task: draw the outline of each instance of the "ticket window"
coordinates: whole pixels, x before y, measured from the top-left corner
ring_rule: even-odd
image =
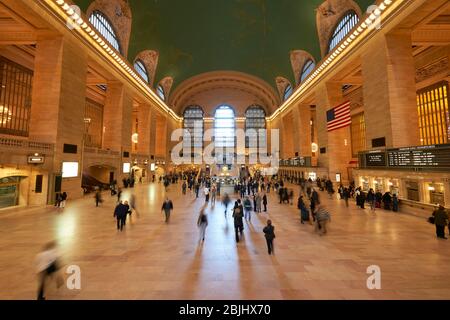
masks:
[[[427,191],[429,195],[430,203],[431,204],[438,204],[445,205],[444,190],[444,185],[440,183],[431,183],[427,185]]]
[[[362,190],[366,192],[368,192],[370,190],[369,179],[370,178],[365,177],[363,178],[361,178],[361,182]]]
[[[392,180],[388,180],[388,185],[390,193],[393,194],[399,195],[399,181],[396,179],[390,179]]]
[[[419,184],[418,182],[414,181],[406,181],[405,185],[407,194],[406,195],[408,200],[416,201],[418,202],[420,201]]]
[[[382,178],[378,178],[374,179],[374,186],[375,192],[379,192],[384,193],[384,182]]]

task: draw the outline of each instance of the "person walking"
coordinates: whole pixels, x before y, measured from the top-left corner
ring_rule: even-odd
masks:
[[[228,194],[226,193],[225,193],[223,198],[222,203],[225,208],[224,214],[226,219],[228,207],[231,201],[231,200]]]
[[[139,219],[139,215],[140,217],[138,210],[137,211],[136,197],[133,193],[130,197],[129,206],[130,204],[130,218],[133,211],[134,211]]]
[[[309,214],[309,212],[304,201],[303,196],[300,196],[298,200],[298,208],[300,211],[301,220],[301,224],[304,224],[305,221],[310,221]]]
[[[117,230],[119,231],[123,231],[123,228],[125,224],[128,208],[121,202],[115,208],[113,217],[115,217],[117,221]]]
[[[262,194],[258,193],[256,195],[255,201],[256,199],[256,211],[257,213],[261,213],[262,211],[262,200],[261,195]]]
[[[237,202],[233,211],[234,224],[236,241],[237,243],[240,241],[239,232],[241,237],[243,236],[244,225],[243,222],[243,206],[241,205],[241,201],[240,198]]]
[[[169,224],[171,212],[173,211],[173,203],[167,196],[166,199],[163,204],[162,207],[162,213],[164,210],[165,218],[165,222]]]
[[[46,300],[45,295],[45,285],[48,277],[52,278],[60,269],[60,263],[59,265],[60,256],[57,247],[56,242],[51,242],[46,244],[42,252],[38,254],[36,258],[37,272],[39,281],[38,290],[37,300]],[[59,275],[56,280],[57,280],[57,288],[61,287],[64,282],[63,278]]]
[[[198,219],[197,224],[199,228],[200,232],[199,243],[200,241],[204,242],[205,241],[205,237],[206,229],[208,225],[208,219],[205,213],[206,205],[206,204],[201,208],[200,213]]]
[[[370,205],[370,207],[371,211],[375,211],[375,194],[373,189],[370,189],[367,195],[367,201]]]
[[[243,201],[244,213],[244,217],[246,220],[251,221],[251,217],[252,205],[250,200],[248,196],[246,196],[244,202]]]
[[[68,196],[66,192],[63,192],[61,195],[61,197],[60,208],[64,209],[66,205],[66,203]]]
[[[399,200],[396,194],[395,193],[392,197],[392,207],[394,212],[398,212],[399,210]]]
[[[182,185],[182,194],[185,195],[186,195],[187,185],[186,181],[184,181]]]
[[[316,221],[317,219],[316,226],[316,232],[320,230],[320,235],[323,235],[327,233],[327,224],[332,221],[331,220],[331,216],[327,210],[326,209],[324,205],[319,205],[318,212],[317,210],[316,217]]]
[[[266,193],[264,193],[263,196],[262,201],[264,208],[264,212],[267,212],[268,199]]]
[[[95,195],[95,199],[96,207],[99,207],[99,204],[103,202],[100,191],[98,190],[97,190]]]
[[[212,205],[215,205],[216,202],[217,190],[216,184],[213,184],[211,188],[211,201]]]
[[[117,202],[120,203],[121,199],[122,192],[122,188],[119,187],[117,193],[117,198],[118,198]]]
[[[62,196],[61,193],[56,193],[55,198],[55,207],[58,208],[59,208],[62,200]]]
[[[449,222],[449,218],[448,214],[445,209],[443,205],[439,205],[438,209],[433,212],[434,222],[434,223],[436,227],[436,232],[437,238],[442,239],[447,239],[447,237],[445,237],[445,228],[448,224]]]
[[[264,227],[263,231],[265,236],[268,249],[268,254],[270,255],[274,254],[274,247],[273,242],[276,236],[275,235],[274,231],[275,227],[272,225],[272,221],[268,219],[266,227]]]
[[[210,192],[208,187],[206,187],[204,188],[205,202],[207,203],[209,202]]]
[[[348,188],[344,188],[343,194],[343,198],[345,202],[347,209],[349,206],[349,204],[350,192]]]

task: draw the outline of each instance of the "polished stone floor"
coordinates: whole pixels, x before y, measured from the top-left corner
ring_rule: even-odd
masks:
[[[97,209],[91,196],[81,200],[69,201],[63,212],[55,209],[18,210],[12,213],[0,213],[0,299],[35,299],[37,285],[34,259],[45,243],[55,239],[59,242],[64,265],[78,265],[81,269],[81,290],[57,289],[53,283],[48,288],[47,299],[336,299],[450,299],[450,241],[436,240],[433,227],[422,218],[380,210],[375,213],[356,208],[353,202],[348,210],[342,201],[323,198],[332,214],[332,221],[327,236],[318,236],[311,225],[301,225],[295,206],[277,204],[275,193],[269,196],[269,214],[253,215],[252,223],[246,223],[244,239],[240,244],[235,243],[233,224],[230,214],[225,219],[222,204],[208,208],[209,223],[205,244],[198,243],[197,215],[204,199],[195,200],[191,195],[182,196],[180,186],[171,186],[167,195],[174,201],[175,209],[170,224],[166,226],[160,208],[165,195],[161,184],[138,186],[135,190],[140,217],[133,216],[123,233],[117,232],[113,212],[116,199],[105,195],[105,203]],[[268,256],[262,229],[269,216],[276,227],[275,256]],[[381,290],[367,290],[367,267],[375,264],[381,268]],[[129,197],[129,190],[122,195],[124,199]]]

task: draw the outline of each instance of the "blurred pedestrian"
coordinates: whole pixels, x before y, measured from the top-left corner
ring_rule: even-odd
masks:
[[[206,205],[206,203],[201,209],[197,223],[198,226],[200,230],[200,236],[199,241],[205,242],[205,237],[206,229],[208,225],[208,219],[205,213]]]
[[[38,292],[37,299],[40,300],[45,300],[45,285],[48,277],[52,278],[60,269],[60,265],[59,261],[60,257],[57,247],[56,242],[50,242],[45,246],[43,251],[37,255],[36,260],[38,278],[39,278]],[[57,276],[57,288],[61,287],[63,283],[63,280],[61,276]]]
[[[273,242],[276,236],[275,235],[274,231],[275,227],[272,225],[272,221],[268,219],[266,227],[265,226],[263,230],[266,240],[268,249],[268,253],[269,255],[274,254],[274,247]]]
[[[167,197],[162,206],[162,211],[164,211],[165,215],[165,222],[168,223],[169,223],[171,213],[173,210],[173,204],[171,200]]]

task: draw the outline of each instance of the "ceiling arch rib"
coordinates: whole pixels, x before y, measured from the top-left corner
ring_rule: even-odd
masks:
[[[229,71],[217,71],[202,74],[188,79],[178,86],[171,96],[169,103],[177,114],[181,114],[186,106],[195,104],[204,106],[206,114],[211,114],[213,105],[226,104],[233,105],[236,109],[237,114],[241,115],[244,114],[247,107],[252,104],[257,104],[262,106],[265,110],[267,114],[270,114],[279,106],[280,100],[273,88],[262,80],[258,78],[244,73]]]

